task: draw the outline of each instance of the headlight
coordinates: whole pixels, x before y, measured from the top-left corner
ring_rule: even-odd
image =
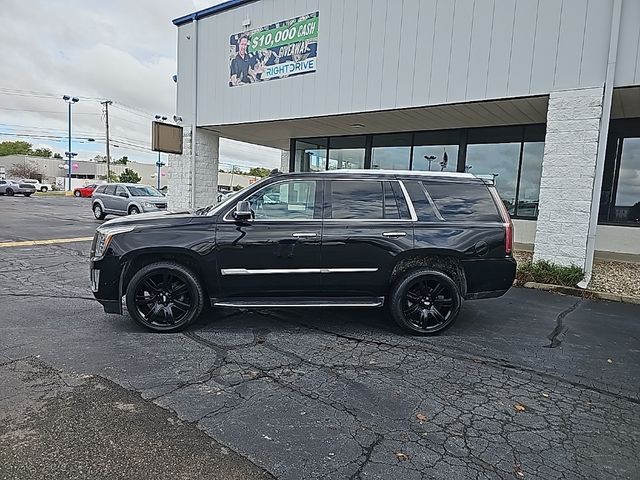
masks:
[[[155,204],[148,202],[143,202],[142,204],[143,208],[155,208]]]
[[[126,226],[121,227],[116,227],[103,230],[98,229],[94,255],[95,258],[101,258],[105,253],[113,236],[117,234],[130,232],[134,230],[134,226]]]

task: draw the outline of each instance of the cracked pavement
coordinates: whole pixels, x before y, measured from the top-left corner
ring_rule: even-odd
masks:
[[[88,289],[88,243],[0,249],[0,262],[16,274],[0,281],[0,380],[9,365],[55,370],[59,375],[112,385],[150,408],[160,407],[190,428],[198,429],[252,467],[282,479],[331,478],[429,479],[477,478],[635,478],[640,464],[640,379],[640,307],[568,297],[538,291],[515,289],[501,299],[467,302],[457,323],[442,336],[425,338],[404,336],[381,309],[278,309],[251,311],[216,308],[183,334],[151,334],[124,317],[104,314]],[[81,236],[90,235],[95,225],[87,203],[69,199],[35,199],[45,206],[24,211],[18,199],[0,198],[0,241],[77,236],[54,231],[57,213],[48,211],[49,204],[66,201],[64,215]],[[21,232],[18,217],[33,225],[35,221],[51,224],[48,230]],[[17,446],[3,443],[0,429],[0,454]],[[0,400],[0,416],[13,410]],[[5,382],[1,382],[0,399],[7,395]]]

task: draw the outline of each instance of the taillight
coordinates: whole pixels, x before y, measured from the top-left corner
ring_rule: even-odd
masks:
[[[505,254],[511,257],[513,246],[513,238],[514,234],[513,229],[513,223],[507,209],[502,200],[499,196],[495,187],[489,187],[489,190],[498,208],[501,217],[504,223],[505,231]]]
[[[508,222],[505,225],[505,251],[506,255],[511,255],[513,246],[513,223],[510,218]]]

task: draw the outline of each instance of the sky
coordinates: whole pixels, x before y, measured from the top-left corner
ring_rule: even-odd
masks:
[[[36,147],[46,147],[63,155],[68,149],[68,106],[61,98],[64,94],[79,97],[80,101],[72,106],[72,125],[73,151],[78,153],[77,159],[86,160],[105,153],[105,129],[100,100],[110,99],[114,102],[109,111],[111,157],[117,159],[126,154],[130,160],[154,163],[158,154],[150,151],[151,123],[155,114],[166,115],[170,120],[175,112],[176,86],[171,77],[176,73],[176,28],[171,21],[175,18],[221,2],[217,0],[117,0],[3,0],[0,12],[0,43],[4,57],[0,69],[0,141],[27,140]],[[280,165],[280,151],[221,138],[220,155],[221,167],[233,165],[275,168]]]

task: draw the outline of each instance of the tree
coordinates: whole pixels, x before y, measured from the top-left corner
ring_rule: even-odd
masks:
[[[260,167],[252,167],[254,168],[250,168],[249,173],[250,176],[262,177],[266,177],[270,175],[271,171],[271,170],[266,168]]]
[[[233,191],[238,191],[242,189],[243,188],[242,186],[238,184],[233,187]]]
[[[52,156],[52,152],[50,149],[46,148],[38,148],[34,150],[29,149],[28,155],[47,158],[51,158]]]
[[[58,159],[63,159],[62,155],[59,153],[55,153],[53,156],[53,158]]]
[[[92,160],[97,163],[106,163],[107,158],[105,157],[107,156],[97,154],[97,155],[94,156]]]
[[[119,159],[118,159],[113,162],[114,164],[127,165],[128,159],[128,157],[126,156],[124,156]]]
[[[129,168],[127,168],[120,174],[119,178],[119,182],[124,183],[139,183],[141,179],[141,178],[138,173],[133,170]]]
[[[109,183],[115,183],[119,182],[119,176],[111,170],[108,175],[101,175],[100,178],[101,180],[105,180]]]
[[[23,141],[5,141],[0,143],[0,156],[15,155],[28,155],[31,150],[32,145],[30,143]]]
[[[42,173],[40,167],[36,163],[32,161],[26,161],[24,162],[14,163],[7,171],[8,176],[18,178],[42,178]]]

